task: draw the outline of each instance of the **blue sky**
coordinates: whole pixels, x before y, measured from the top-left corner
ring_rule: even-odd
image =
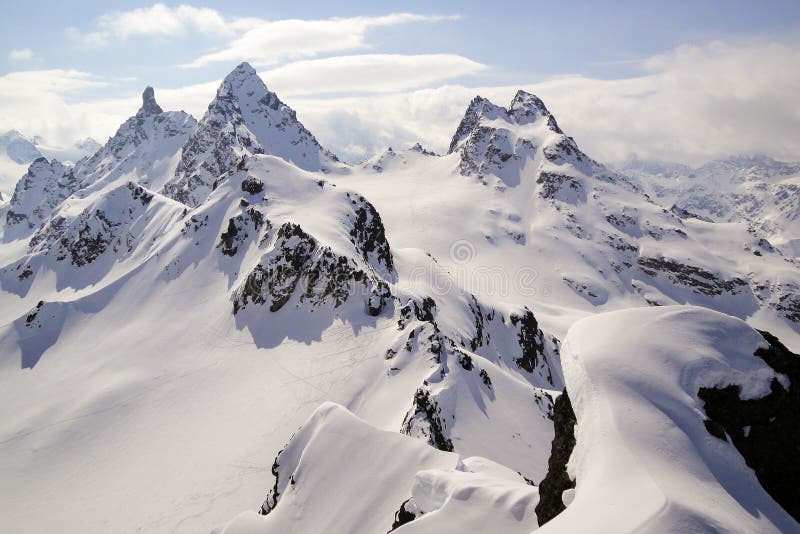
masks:
[[[781,93],[763,113],[788,130],[796,124],[780,117],[780,106],[791,105],[796,81],[780,74],[800,65],[795,54],[800,27],[800,1],[754,1],[597,2],[405,2],[388,6],[375,2],[220,2],[188,3],[96,2],[17,2],[4,6],[0,27],[0,89],[8,95],[0,129],[15,128],[62,144],[77,136],[104,137],[136,107],[136,96],[144,85],[152,83],[170,104],[200,115],[216,83],[242,59],[254,63],[268,85],[298,110],[302,118],[347,157],[356,159],[377,149],[383,143],[406,143],[416,136],[440,149],[461,105],[476,89],[503,99],[513,86],[540,90],[556,113],[607,160],[632,154],[675,159],[686,153],[675,130],[670,139],[653,137],[663,121],[681,119],[652,108],[654,129],[612,145],[600,143],[610,126],[597,129],[591,100],[607,102],[603,113],[635,117],[652,107],[671,101],[667,87],[705,72],[714,73],[727,85],[747,84],[745,100],[764,101],[774,84],[771,78],[756,88],[746,74],[761,56],[766,66],[756,65],[760,76],[775,76]],[[431,107],[448,109],[432,116],[434,135],[410,124],[375,124],[356,108],[383,109],[412,101],[429,116]],[[771,146],[762,139],[774,124],[763,124],[756,128],[757,137],[724,144],[725,132],[737,129],[737,123],[719,126],[709,147],[695,147],[687,161]],[[742,91],[723,95],[699,82],[697,98],[742,105]],[[789,158],[800,144],[779,146],[772,155]],[[63,119],[55,124],[33,115],[59,112]],[[702,121],[717,121],[727,115],[720,108]],[[355,126],[345,128],[331,123],[351,118]],[[28,106],[32,117],[21,117],[20,109]],[[680,88],[674,97],[693,99]],[[35,104],[34,95],[53,106]],[[401,109],[390,115],[404,118]]]

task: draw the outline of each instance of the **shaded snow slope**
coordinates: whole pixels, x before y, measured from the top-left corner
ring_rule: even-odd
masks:
[[[786,381],[753,353],[767,344],[761,335],[736,318],[692,306],[617,311],[588,318],[574,324],[565,340],[561,358],[566,381],[577,419],[575,447],[568,468],[577,485],[573,503],[543,528],[543,532],[574,532],[585,528],[587,518],[591,518],[592,528],[622,532],[722,531],[731,532],[796,532],[798,524],[770,498],[732,444],[711,435],[704,424],[703,404],[698,397],[699,388],[739,385],[742,399],[757,399],[769,394],[772,380]]]

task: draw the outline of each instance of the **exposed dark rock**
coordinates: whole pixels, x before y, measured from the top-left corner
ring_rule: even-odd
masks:
[[[540,197],[546,199],[555,199],[564,200],[567,198],[558,194],[566,189],[572,190],[581,197],[585,196],[582,183],[576,178],[562,174],[552,172],[542,171],[537,179],[537,183],[542,186],[539,193]]]
[[[398,322],[399,329],[403,329],[414,316],[418,321],[434,323],[436,304],[432,297],[426,297],[419,303],[411,298],[401,309],[400,313],[401,317]]]
[[[707,222],[713,222],[713,220],[703,216],[698,215],[675,204],[673,204],[669,211],[681,219],[692,218]]]
[[[105,251],[112,240],[112,228],[119,225],[111,222],[102,210],[95,210],[93,218],[100,223],[102,229],[95,231],[89,221],[84,219],[78,231],[77,239],[70,241],[67,237],[63,237],[61,242],[63,246],[69,250],[73,264],[79,267],[86,265],[94,261]]]
[[[218,245],[222,253],[228,256],[234,256],[237,254],[239,245],[243,245],[252,233],[256,234],[265,223],[271,229],[271,224],[258,209],[252,206],[246,205],[247,209],[243,213],[229,219],[227,229],[220,236],[220,242]]]
[[[385,233],[385,229],[380,216],[374,206],[363,197],[358,197],[359,206],[355,211],[354,218],[350,232],[351,242],[362,255],[365,262],[372,264],[370,256],[374,254],[376,263],[384,266],[391,273],[394,269],[392,254]],[[348,193],[348,197],[352,196]]]
[[[471,371],[474,367],[471,356],[465,353],[459,352],[458,355],[458,360],[463,369],[468,370],[466,371]]]
[[[535,317],[531,311],[526,309],[522,315],[511,314],[510,320],[513,325],[519,327],[518,339],[522,352],[521,356],[515,359],[515,363],[521,368],[530,373],[534,372],[538,366],[539,362],[539,355],[543,355],[544,351],[544,343],[543,334],[538,327],[538,323]]]
[[[391,528],[388,532],[392,532],[401,526],[411,522],[417,517],[415,513],[408,508],[414,508],[411,499],[408,499],[402,503],[399,509],[395,514],[395,518]]]
[[[539,487],[540,500],[535,509],[539,526],[543,525],[565,510],[562,497],[564,491],[575,487],[575,481],[570,479],[566,467],[576,443],[575,439],[574,428],[577,421],[566,390],[556,399],[554,407],[554,421],[555,434],[551,447],[551,452],[548,462],[548,472]]]
[[[142,95],[143,104],[139,112],[145,115],[156,115],[164,112],[162,109],[157,103],[154,96],[154,90],[151,86],[147,86],[144,91]]]
[[[379,315],[391,296],[388,284],[373,274],[361,269],[354,259],[336,254],[328,246],[320,246],[316,239],[306,233],[297,224],[285,223],[277,231],[275,249],[249,273],[244,283],[234,295],[234,314],[251,302],[255,304],[269,304],[270,311],[276,312],[285,305],[298,287],[304,288],[299,293],[300,302],[307,302],[314,306],[329,302],[335,307],[342,305],[358,287],[364,288],[368,294],[365,311],[372,315]]]
[[[797,483],[800,478],[800,464],[797,460],[800,455],[800,374],[800,356],[791,352],[774,336],[767,332],[760,332],[770,345],[765,349],[758,349],[754,355],[765,361],[775,371],[788,377],[790,382],[788,391],[776,378],[772,381],[770,394],[758,399],[740,400],[740,386],[732,385],[722,388],[701,388],[697,395],[703,402],[708,419],[704,422],[709,433],[720,439],[727,440],[726,434],[743,457],[748,466],[752,468],[762,486],[791,516],[800,522],[800,487]]]
[[[440,450],[453,452],[453,442],[445,436],[445,425],[440,416],[441,410],[427,388],[422,387],[416,391],[412,407],[404,419],[402,426],[401,433],[408,435],[419,433],[426,437],[429,444]]]
[[[273,487],[268,494],[259,511],[259,515],[268,515],[277,506],[279,498],[279,492],[278,487],[280,475],[279,468],[280,466],[278,460],[283,450],[278,452],[271,468],[271,472],[274,477],[274,483]]]
[[[263,182],[259,179],[251,176],[247,176],[241,183],[241,189],[249,194],[254,195],[261,193],[263,190],[264,186]]]
[[[794,284],[784,284],[778,286],[778,291],[781,293],[777,301],[774,305],[775,309],[788,319],[796,323],[800,323],[800,288]]]
[[[479,374],[479,375],[486,386],[490,388],[492,387],[492,383],[490,378],[486,370],[482,368]]]
[[[711,296],[719,295],[725,292],[738,294],[742,288],[747,286],[747,282],[740,278],[734,278],[727,280],[715,274],[701,268],[665,258],[639,257],[638,263],[644,273],[654,277],[660,272],[664,274],[674,283],[690,287],[695,292]]]

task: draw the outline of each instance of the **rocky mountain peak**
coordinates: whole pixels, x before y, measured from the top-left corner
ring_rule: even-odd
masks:
[[[248,62],[243,62],[231,71],[223,80],[217,92],[216,97],[212,104],[234,103],[241,104],[241,101],[253,99],[259,100],[272,95],[253,67]]]
[[[147,116],[163,113],[163,109],[158,104],[155,99],[154,90],[151,86],[147,86],[143,92],[142,97],[142,106],[137,114]]]
[[[547,117],[550,128],[558,133],[562,133],[551,113],[550,113],[541,99],[534,95],[523,90],[518,90],[507,111],[510,117],[518,124],[525,124],[533,122],[542,117]]]
[[[476,95],[468,106],[464,116],[453,137],[449,148],[448,153],[452,153],[457,147],[478,125],[481,118],[488,112],[494,114],[502,109],[495,105],[486,98]]]
[[[256,70],[247,62],[243,62],[238,65],[226,76],[225,81],[231,81],[237,79],[252,77],[253,76],[257,76]]]
[[[554,117],[548,110],[541,99],[534,95],[523,90],[518,90],[508,108],[496,105],[487,99],[477,95],[470,103],[460,124],[452,140],[448,153],[452,153],[474,132],[479,129],[482,120],[489,121],[499,120],[508,123],[510,128],[516,125],[522,126],[531,124],[542,118],[546,119],[548,129],[558,134],[563,134]]]
[[[240,63],[223,81],[198,127],[182,150],[182,155],[173,180],[165,185],[164,191],[168,196],[191,206],[198,206],[210,193],[216,180],[238,166],[244,156],[265,154],[279,157],[305,170],[328,172],[339,160],[321,146],[313,135],[299,121],[294,110],[282,102],[275,93],[269,91],[253,67],[246,63]]]

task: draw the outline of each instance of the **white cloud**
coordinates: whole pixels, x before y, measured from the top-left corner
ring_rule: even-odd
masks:
[[[263,21],[229,43],[220,50],[204,55],[185,65],[185,67],[201,67],[220,62],[236,62],[247,60],[258,66],[272,65],[284,60],[293,60],[313,57],[325,53],[330,53],[368,48],[365,38],[368,32],[376,28],[416,22],[433,22],[458,18],[454,16],[438,16],[407,13],[396,13],[383,16],[369,17],[336,18],[320,20],[306,20],[292,19],[272,21]]]
[[[20,62],[31,61],[34,57],[34,52],[30,49],[15,49],[10,52],[8,57],[11,61]]]
[[[215,9],[183,5],[172,7],[159,3],[151,6],[125,11],[112,12],[102,15],[97,21],[95,30],[87,33],[82,33],[74,27],[68,30],[69,36],[83,45],[92,46],[102,45],[114,40],[124,41],[133,36],[175,37],[192,32],[220,37],[231,37],[237,33],[254,27],[264,21],[254,18],[240,18],[226,19]]]
[[[261,73],[262,78],[268,83],[270,88],[284,95],[302,95],[336,93],[381,92],[403,91],[428,85],[432,83],[476,73],[485,70],[487,66],[459,55],[443,54],[409,55],[387,54],[364,54],[295,62]]]
[[[800,68],[800,44],[749,41],[736,43],[715,42],[705,46],[682,46],[669,53],[653,57],[644,62],[647,75],[619,80],[595,80],[576,76],[550,80],[534,87],[554,111],[564,127],[575,133],[577,140],[598,156],[607,160],[622,159],[633,153],[646,157],[695,163],[732,154],[763,153],[785,159],[800,159]]]
[[[372,95],[327,98],[306,94],[305,83],[341,84],[331,78],[296,67],[307,78],[295,84],[265,72],[264,81],[298,112],[299,119],[329,148],[352,161],[391,146],[403,148],[418,141],[440,152],[445,150],[467,104],[477,93],[506,106],[518,88],[530,90],[542,97],[563,128],[590,156],[607,161],[620,160],[633,153],[646,157],[693,163],[740,153],[763,153],[783,160],[800,160],[800,68],[800,45],[750,41],[679,48],[667,54],[647,59],[642,76],[613,80],[601,80],[569,75],[537,83],[473,88],[456,85]],[[90,135],[102,141],[141,105],[139,95],[99,100],[91,99],[88,91],[109,82],[79,71],[33,71],[11,73],[0,78],[0,131],[13,128],[65,144]],[[218,81],[172,89],[156,89],[156,97],[165,109],[183,109],[200,118],[213,97]],[[403,83],[390,76],[371,83],[370,90],[380,91]],[[342,84],[336,91],[347,92],[358,88],[367,75],[354,75],[355,85]]]
[[[76,28],[69,28],[66,33],[76,43],[91,47],[102,46],[114,41],[124,42],[135,35],[168,39],[193,33],[228,40],[226,44],[217,50],[203,55],[182,66],[187,68],[201,67],[220,62],[238,63],[246,59],[258,66],[273,65],[281,61],[309,58],[323,54],[368,48],[365,34],[376,28],[416,22],[432,22],[457,19],[458,16],[423,15],[410,13],[394,13],[383,16],[367,17],[334,18],[318,20],[287,19],[270,21],[259,18],[227,18],[215,9],[185,5],[173,7],[160,3],[147,7],[107,13],[99,17],[92,31],[82,32]]]
[[[63,146],[98,131],[97,124],[105,124],[99,130],[106,131],[118,124],[118,115],[93,104],[89,105],[76,103],[86,92],[109,86],[108,82],[89,73],[76,70],[52,69],[48,70],[16,71],[0,77],[0,93],[3,97],[0,101],[0,131],[12,129],[17,129],[29,136],[41,135],[48,140],[63,142]]]
[[[800,45],[750,41],[735,43],[713,43],[706,46],[682,46],[669,53],[647,59],[643,76],[613,80],[601,80],[577,76],[565,76],[538,83],[521,83],[515,86],[468,88],[461,86],[449,86],[400,94],[332,99],[312,98],[288,98],[311,130],[332,149],[353,160],[382,149],[387,145],[406,146],[418,141],[438,151],[445,151],[468,102],[476,93],[507,106],[517,88],[527,89],[541,96],[567,133],[574,136],[581,147],[593,157],[607,161],[620,160],[632,155],[696,164],[734,154],[761,153],[784,160],[800,160],[800,68]]]

